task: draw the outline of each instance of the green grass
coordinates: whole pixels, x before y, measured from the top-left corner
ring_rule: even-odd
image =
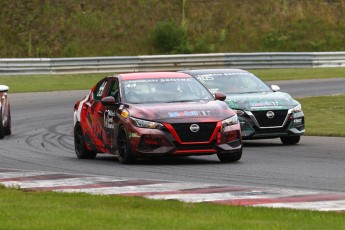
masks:
[[[73,90],[77,90],[90,89],[94,85],[100,80],[105,77],[109,75],[105,73],[99,73],[95,74],[77,74],[55,75],[41,75],[19,76],[1,76],[0,79],[1,84],[8,85],[10,88],[10,93],[27,92],[45,92],[54,91]]]
[[[249,71],[261,78],[261,79],[265,81],[288,80],[314,79],[337,78],[344,78],[345,76],[345,68],[292,68],[290,69],[263,69],[247,70]]]
[[[58,91],[65,90],[72,90],[89,89],[102,78],[113,74],[109,73],[98,73],[94,74],[77,74],[55,75],[37,75],[15,76],[0,76],[0,80],[1,84],[9,85],[11,93],[22,92]],[[251,72],[255,74],[265,81],[282,80],[314,79],[327,78],[345,78],[345,68],[300,68],[298,69],[271,69],[249,70]]]
[[[345,5],[342,0],[318,0],[314,1],[302,0],[219,0],[215,1],[185,0],[130,0],[96,1],[92,0],[74,1],[56,1],[24,0],[20,1],[2,0],[0,4],[0,58],[46,57],[68,57],[138,55],[161,54],[154,47],[150,39],[151,30],[160,22],[170,20],[179,25],[183,24],[187,30],[189,49],[192,53],[259,52],[267,52],[340,51],[345,50],[345,23],[344,19]]]
[[[0,229],[7,229],[123,229],[217,229],[316,229],[345,229],[344,214],[338,213],[295,210],[284,209],[262,208],[229,206],[204,203],[184,203],[176,201],[166,201],[150,200],[138,197],[109,196],[92,195],[79,193],[72,194],[45,192],[23,192],[17,189],[0,187]]]
[[[317,97],[301,98],[297,100],[302,104],[302,109],[305,115],[306,135],[321,136],[340,136],[345,137],[345,99],[345,95],[340,95],[336,96],[325,96]]]

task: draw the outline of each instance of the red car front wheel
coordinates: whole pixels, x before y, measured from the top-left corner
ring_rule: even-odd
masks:
[[[120,127],[118,136],[117,140],[118,146],[118,159],[120,163],[125,164],[129,164],[135,162],[136,158],[132,155],[130,145],[129,139],[125,129],[123,128],[125,127]]]

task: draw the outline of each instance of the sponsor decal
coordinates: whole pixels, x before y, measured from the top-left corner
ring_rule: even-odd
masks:
[[[230,108],[237,109],[250,110],[254,110],[281,109],[282,109],[289,107],[285,104],[288,104],[282,100],[267,101],[267,100],[262,101],[258,100],[252,101],[246,99],[242,99],[240,100],[226,100],[226,102]]]
[[[255,107],[270,106],[279,106],[279,102],[277,101],[264,101],[262,102],[253,102],[249,103],[251,107]]]
[[[131,138],[139,138],[140,136],[136,133],[130,132],[129,135]]]
[[[211,116],[211,111],[177,111],[175,112],[168,112],[169,117],[173,118],[178,117],[186,117],[203,116]]]
[[[193,80],[190,78],[163,78],[161,79],[146,79],[130,80],[124,81],[126,82],[125,87],[131,88],[132,87],[136,87],[137,83],[153,83],[160,82],[158,83],[167,82],[190,82]]]
[[[252,76],[254,75],[250,73],[243,73],[239,72],[237,73],[218,73],[204,74],[200,74],[196,76],[197,79],[201,81],[213,81],[215,76],[219,77],[234,76],[239,76],[243,75]]]
[[[214,80],[213,74],[206,74],[202,75],[198,75],[197,78],[198,80],[203,81],[210,81]]]
[[[114,127],[114,122],[113,117],[115,116],[115,112],[111,110],[106,110],[104,114],[104,124],[105,128],[108,128],[113,129]]]
[[[193,80],[190,78],[180,78],[182,79],[177,78],[173,78],[169,79],[170,78],[167,78],[163,79],[159,79],[160,82],[190,82]]]

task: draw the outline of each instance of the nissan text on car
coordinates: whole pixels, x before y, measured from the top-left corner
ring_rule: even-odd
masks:
[[[236,162],[242,157],[242,143],[240,126],[236,113],[223,102],[225,95],[217,92],[214,97],[199,81],[184,73],[162,72],[147,72],[145,73],[129,73],[110,76],[103,79],[96,84],[85,98],[75,104],[74,115],[74,133],[75,151],[78,158],[95,158],[98,153],[107,153],[117,155],[120,163],[129,164],[140,158],[159,156],[183,156],[216,154],[221,162]]]
[[[241,126],[243,140],[252,139],[280,138],[283,144],[289,145],[296,144],[300,141],[300,136],[304,134],[305,130],[304,121],[304,115],[300,103],[292,98],[289,94],[282,92],[277,92],[281,89],[276,85],[268,86],[261,80],[253,74],[247,71],[239,69],[205,69],[201,70],[181,71],[194,77],[200,81],[209,89],[211,93],[222,92],[227,95],[226,102],[229,107],[235,110],[239,118]]]
[[[9,87],[5,85],[0,85],[0,130],[0,139],[3,139],[5,135],[10,135],[11,133],[11,121],[10,106],[7,94]]]

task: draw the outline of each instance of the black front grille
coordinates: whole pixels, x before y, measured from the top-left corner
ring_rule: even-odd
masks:
[[[206,123],[183,123],[171,124],[174,129],[182,142],[204,142],[209,141],[210,138],[216,127],[216,123],[212,122],[213,123],[209,123],[205,122]],[[189,127],[193,124],[197,124],[200,128],[198,132],[192,132]]]
[[[262,127],[266,127],[283,126],[283,124],[286,118],[288,110],[267,110],[265,111],[252,111],[252,113],[255,117],[261,128]],[[274,112],[274,117],[272,118],[268,118],[267,116],[267,112],[270,111]]]

